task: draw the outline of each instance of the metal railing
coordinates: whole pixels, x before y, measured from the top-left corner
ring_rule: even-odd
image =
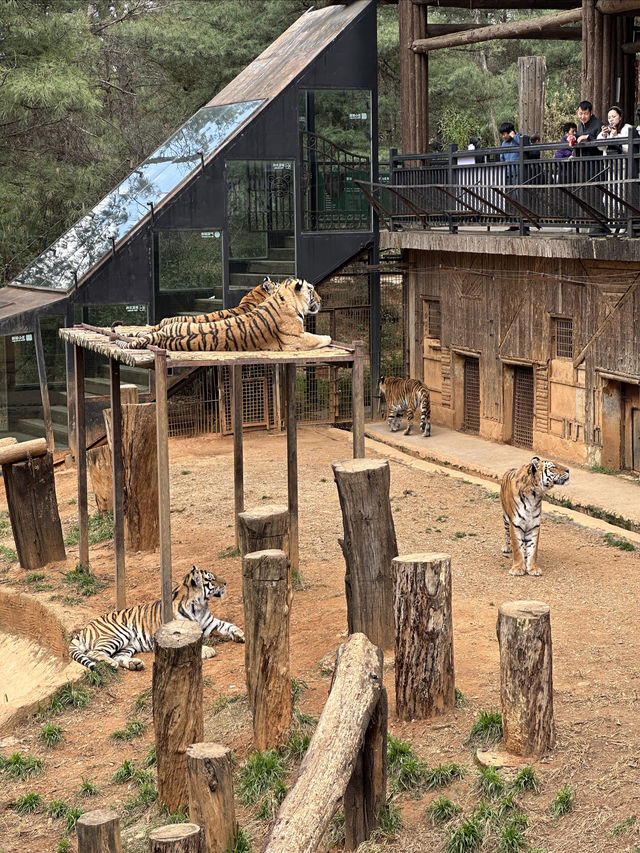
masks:
[[[371,205],[378,213],[383,226],[391,230],[446,227],[454,233],[461,226],[516,226],[520,233],[527,234],[531,229],[596,227],[598,231],[623,231],[630,237],[640,228],[640,137],[624,138],[615,143],[600,141],[576,146],[567,158],[556,158],[555,151],[568,148],[567,144],[518,145],[505,152],[517,156],[507,163],[499,159],[506,149],[458,150],[453,145],[446,153],[398,155],[393,148],[390,153],[390,183],[384,184],[358,183]]]

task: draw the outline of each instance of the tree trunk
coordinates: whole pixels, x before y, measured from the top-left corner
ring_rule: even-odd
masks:
[[[424,554],[402,555],[393,560],[395,574],[394,601],[396,631],[395,668],[396,712],[401,720],[422,719],[446,713],[455,706],[455,692],[450,557],[445,554]]]
[[[20,564],[25,570],[35,570],[53,561],[64,560],[66,556],[56,496],[52,454],[46,451],[44,455],[11,464],[3,463],[2,469],[11,526]],[[17,444],[3,449],[3,453],[21,446]]]
[[[265,550],[245,555],[242,562],[245,627],[245,669],[249,704],[253,711],[254,747],[258,751],[283,745],[291,722],[291,695],[289,649],[289,625],[290,613],[289,590],[289,561],[282,550]]]
[[[153,829],[149,834],[149,853],[207,853],[204,844],[204,833],[201,827],[193,823],[183,823],[181,824],[173,824]]]
[[[353,459],[332,464],[339,495],[344,527],[344,540],[339,540],[346,561],[345,588],[346,592],[348,629],[349,633],[362,632],[376,645],[390,650],[393,646],[395,634],[393,618],[393,582],[391,563],[398,552],[389,496],[390,476],[389,466],[387,460],[373,460]]]
[[[179,619],[166,623],[155,633],[155,658],[153,666],[152,687],[153,716],[156,742],[157,773],[159,798],[170,813],[188,803],[188,791],[186,757],[187,747],[203,740],[202,677],[202,632],[198,624],[189,620]]]
[[[356,768],[359,752],[373,713],[379,701],[382,690],[382,651],[372,645],[363,634],[354,634],[340,647],[331,691],[307,751],[299,769],[296,781],[281,805],[269,835],[262,849],[262,853],[300,853],[316,850]],[[387,759],[379,756],[379,763]]]
[[[111,456],[108,445],[102,445],[87,451],[87,465],[98,510],[102,513],[113,511],[113,497]]]
[[[265,505],[256,508],[248,509],[238,514],[240,552],[243,557],[248,553],[271,549],[280,549],[288,556],[288,507],[276,505]]]
[[[519,130],[523,133],[530,135],[537,133],[542,135],[544,127],[544,121],[546,98],[546,58],[538,56],[526,56],[518,58],[519,84]]]
[[[555,744],[555,731],[553,709],[552,659],[550,609],[546,604],[536,601],[516,601],[500,605],[498,613],[497,632],[500,649],[500,676],[504,747],[515,755],[540,756]]]
[[[415,41],[423,38],[427,31],[427,16],[426,9],[421,9],[410,0],[398,0],[398,11],[400,80],[400,94],[402,125],[402,154],[421,153],[429,150],[428,56],[411,51],[411,46]]]
[[[118,812],[108,809],[99,809],[84,814],[79,817],[76,824],[76,830],[78,841],[78,853],[122,853],[122,847]]]
[[[197,743],[189,746],[186,754],[189,789],[189,815],[191,820],[203,827],[206,853],[219,853],[234,848],[236,841],[236,823],[234,801],[232,751],[228,747],[213,743]]]

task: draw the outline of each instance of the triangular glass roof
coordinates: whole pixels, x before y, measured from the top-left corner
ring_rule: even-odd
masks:
[[[181,128],[84,217],[46,249],[36,260],[22,271],[11,284],[60,291],[69,291],[150,213],[150,208],[159,204],[186,178],[196,171],[207,158],[262,104],[263,100],[253,100],[249,102],[203,107]]]

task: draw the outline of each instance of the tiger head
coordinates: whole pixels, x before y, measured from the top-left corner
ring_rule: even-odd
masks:
[[[259,287],[262,292],[263,298],[265,298],[271,295],[276,292],[279,286],[279,282],[274,282],[266,275]]]
[[[550,460],[543,460],[536,456],[531,459],[528,467],[530,475],[535,483],[545,491],[549,490],[555,485],[562,485],[569,482],[570,474],[569,469]]]
[[[321,304],[321,298],[311,283],[305,280],[298,278],[286,278],[280,283],[279,288],[287,290],[293,294],[298,309],[298,313],[304,316],[308,314],[315,314],[319,312]]]
[[[185,576],[182,583],[182,588],[186,593],[188,598],[201,598],[207,601],[212,597],[222,598],[225,594],[226,588],[226,583],[221,579],[217,579],[213,573],[199,569],[194,565],[191,569]]]

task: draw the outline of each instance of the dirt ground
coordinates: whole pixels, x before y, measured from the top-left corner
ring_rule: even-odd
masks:
[[[401,723],[395,717],[393,669],[384,668],[390,708],[389,731],[412,744],[419,758],[431,767],[454,761],[466,768],[465,777],[442,790],[397,796],[404,826],[397,836],[366,845],[368,851],[441,851],[447,838],[445,829],[431,824],[425,813],[430,802],[444,793],[469,815],[478,803],[477,770],[467,736],[481,710],[499,710],[499,655],[495,629],[498,604],[514,599],[538,599],[551,606],[557,747],[535,765],[541,789],[516,798],[530,820],[525,836],[531,849],[551,852],[640,851],[640,763],[639,552],[619,551],[590,529],[544,515],[540,549],[541,578],[511,578],[507,560],[501,554],[503,527],[495,483],[480,486],[459,478],[417,469],[410,458],[391,462],[391,497],[399,554],[429,551],[452,555],[456,687],[464,696],[463,706],[436,720]],[[113,782],[113,772],[128,758],[140,769],[154,739],[149,695],[152,655],[146,654],[144,671],[127,673],[92,692],[90,705],[45,718],[32,716],[8,736],[0,737],[0,755],[6,758],[18,751],[44,759],[44,772],[19,782],[0,772],[0,852],[40,853],[77,848],[73,831],[65,848],[64,820],[47,815],[47,806],[58,799],[84,811],[110,806],[120,812],[125,852],[147,851],[146,831],[163,822],[157,806],[133,806],[134,785]],[[291,617],[291,675],[308,686],[297,706],[317,718],[326,698],[330,681],[319,665],[346,637],[343,557],[338,544],[342,522],[331,462],[351,456],[351,435],[327,428],[299,429],[300,567],[303,585],[295,594]],[[243,625],[240,557],[224,555],[234,548],[232,440],[205,437],[170,441],[172,554],[175,581],[195,563],[227,580],[227,598],[211,606],[216,616]],[[204,662],[205,738],[233,746],[240,766],[252,747],[250,718],[244,700],[244,646],[227,642],[217,645],[217,657]],[[78,561],[77,548],[69,547],[66,562],[48,565],[38,591],[17,563],[0,562],[0,590],[28,593],[55,609],[69,629],[113,607],[113,554],[110,542],[90,547],[91,570],[108,585],[98,594],[70,605],[63,577]],[[245,436],[245,506],[286,502],[286,449],[284,435],[255,433]],[[127,555],[128,605],[159,596],[159,552]],[[75,469],[61,469],[56,475],[58,502],[65,532],[77,521]],[[237,818],[258,851],[269,824],[238,805]],[[548,808],[564,784],[576,795],[573,810],[561,817],[552,816]],[[63,739],[55,748],[42,745],[39,736],[46,720],[62,727]],[[16,801],[30,791],[41,794],[41,806],[32,814],[16,814]],[[127,742],[110,737],[134,718],[144,722],[144,733]],[[384,446],[367,444],[368,457],[385,457]],[[498,850],[495,834],[482,849]],[[10,531],[0,543],[13,548]],[[91,797],[90,782],[99,790]]]

